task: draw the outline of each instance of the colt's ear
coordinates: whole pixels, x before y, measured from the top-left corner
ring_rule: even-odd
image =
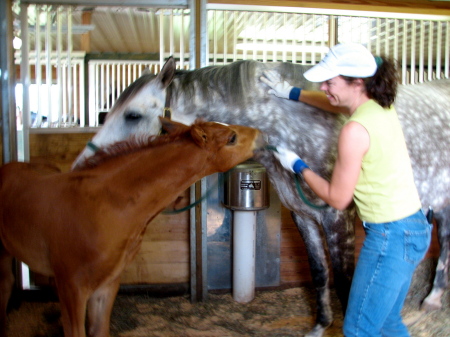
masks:
[[[175,133],[180,134],[188,131],[189,130],[189,126],[187,126],[184,124],[173,121],[167,118],[164,118],[160,116],[159,117],[162,127],[162,129],[166,131],[169,134],[173,134]]]
[[[191,135],[195,142],[199,147],[203,148],[207,145],[208,141],[208,138],[206,133],[201,126],[197,125],[193,125],[191,129]]]
[[[172,81],[174,77],[176,68],[176,63],[173,57],[171,55],[165,63],[159,74],[157,75],[157,79],[161,82],[162,86],[162,88],[166,88]]]

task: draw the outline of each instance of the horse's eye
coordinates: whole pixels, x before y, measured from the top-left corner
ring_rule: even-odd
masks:
[[[142,115],[139,113],[135,111],[130,111],[125,114],[125,120],[128,122],[135,122],[142,118]]]
[[[237,136],[235,132],[233,132],[231,136],[230,134],[230,137],[229,137],[227,145],[232,145],[236,144],[237,140]]]

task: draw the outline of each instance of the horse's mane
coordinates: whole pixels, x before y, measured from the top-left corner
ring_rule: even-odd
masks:
[[[259,77],[262,75],[262,72],[268,65],[261,62],[250,60],[241,60],[225,65],[211,66],[189,71],[177,71],[175,74],[176,81],[172,83],[172,94],[174,96],[183,94],[186,102],[192,101],[196,95],[200,95],[205,102],[216,100],[219,94],[224,103],[230,106],[241,107],[245,106],[248,99],[254,96],[260,83]],[[280,63],[276,65],[278,70],[282,77],[290,80],[303,78],[302,74],[308,67],[290,63]]]
[[[188,130],[178,132],[174,132],[170,134],[162,135],[155,135],[140,137],[134,135],[126,140],[114,143],[104,148],[97,150],[95,154],[76,166],[72,171],[78,171],[93,168],[113,158],[128,154],[135,153],[147,149],[156,147],[165,144],[176,141],[185,137],[190,132]]]
[[[223,66],[209,66],[191,71],[177,72],[175,76],[173,96],[182,93],[187,101],[193,99],[196,95],[200,95],[204,101],[215,100],[214,95],[220,94],[222,100],[228,104],[242,106],[246,96],[253,86],[255,70],[257,62],[252,61],[239,61]]]

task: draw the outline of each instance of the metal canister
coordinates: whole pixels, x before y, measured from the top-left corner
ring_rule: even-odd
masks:
[[[269,189],[267,173],[264,166],[252,160],[250,160],[237,165],[226,173],[224,179],[225,188],[224,189],[224,205],[229,208],[235,210],[261,210],[269,207]]]

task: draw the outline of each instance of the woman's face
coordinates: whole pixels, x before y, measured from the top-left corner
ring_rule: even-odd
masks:
[[[330,104],[334,106],[347,107],[351,107],[354,98],[355,92],[355,87],[352,83],[348,83],[342,76],[338,76],[326,81],[321,84],[320,89],[325,92],[329,100]]]

